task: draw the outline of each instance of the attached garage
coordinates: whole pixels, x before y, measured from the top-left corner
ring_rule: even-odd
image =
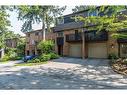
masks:
[[[82,53],[81,44],[70,44],[69,51],[69,56],[74,57],[82,57]]]
[[[88,57],[91,58],[107,58],[108,54],[107,53],[107,44],[105,43],[89,43],[88,46]]]

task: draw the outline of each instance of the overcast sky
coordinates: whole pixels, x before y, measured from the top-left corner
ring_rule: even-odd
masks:
[[[24,33],[21,32],[21,28],[23,23],[22,22],[17,20],[17,16],[18,16],[16,12],[10,12],[9,15],[10,13],[10,18],[9,19],[11,22],[12,27],[10,27],[10,30],[14,31],[16,34],[19,34],[24,36]],[[74,6],[67,6],[67,7],[63,14],[65,15],[68,14],[72,13],[72,8],[74,8]],[[41,29],[41,25],[39,24],[35,24],[34,26],[33,24],[33,29],[36,30],[37,29]]]

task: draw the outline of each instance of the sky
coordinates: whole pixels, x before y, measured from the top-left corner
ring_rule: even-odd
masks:
[[[25,36],[25,34],[21,32],[21,28],[23,23],[22,21],[18,21],[17,16],[18,18],[18,14],[15,12],[9,12],[10,16],[9,19],[11,22],[11,27],[9,29],[13,31],[14,31],[15,34],[19,34],[23,36]],[[64,15],[72,13],[72,8],[74,8],[74,6],[67,6],[66,10],[63,12],[63,16]],[[33,27],[34,30],[41,29],[41,24],[34,24]]]

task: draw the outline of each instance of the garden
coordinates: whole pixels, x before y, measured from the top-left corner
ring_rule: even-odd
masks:
[[[41,41],[37,46],[37,48],[41,50],[41,54],[37,56],[30,60],[28,60],[24,63],[14,65],[16,66],[30,66],[43,64],[47,63],[47,61],[54,59],[59,58],[59,55],[55,53],[53,49],[54,47],[54,42],[50,40],[46,40],[48,41]]]
[[[111,60],[111,64],[110,64],[112,69],[116,72],[123,75],[127,75],[127,58],[122,58],[118,57],[114,54],[113,53],[109,55],[109,59]]]

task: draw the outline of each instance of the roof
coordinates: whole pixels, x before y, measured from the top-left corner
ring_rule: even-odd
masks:
[[[66,30],[73,29],[80,28],[84,27],[84,23],[82,22],[72,22],[68,23],[62,24],[56,26],[55,28],[54,26],[54,32]]]
[[[25,34],[27,34],[37,32],[41,32],[43,30],[41,29],[37,29],[39,30],[34,30],[29,32],[25,32]],[[55,28],[53,27],[49,28],[53,30]],[[46,29],[47,29],[47,28],[46,27]]]
[[[33,33],[39,31],[43,30],[41,29],[37,29],[39,30],[28,31],[30,32],[25,32],[25,34]]]

